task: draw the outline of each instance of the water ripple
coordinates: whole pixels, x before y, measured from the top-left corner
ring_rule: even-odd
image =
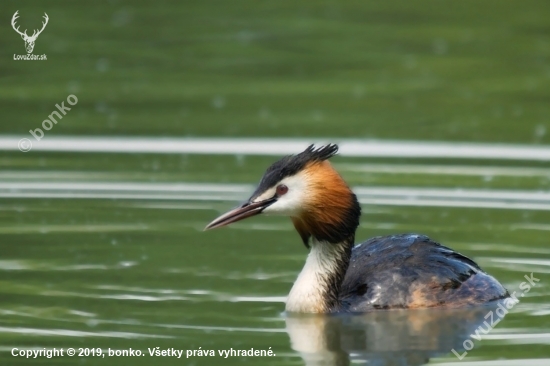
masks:
[[[0,182],[0,197],[9,198],[75,198],[98,199],[155,200],[214,201],[224,201],[237,202],[248,196],[254,187],[244,184],[143,183],[121,182],[114,183],[72,182]],[[429,187],[424,188],[406,187],[366,187],[361,186],[353,188],[362,204],[377,205],[406,206],[459,207],[505,209],[536,210],[550,210],[550,192],[545,191],[471,189],[460,189]],[[547,230],[547,225],[531,224],[530,226],[516,227],[530,229]],[[112,227],[111,230],[143,229],[140,225],[130,227]],[[68,227],[59,227],[58,230],[72,230]],[[103,230],[109,230],[109,225]],[[11,228],[1,228],[9,231]]]
[[[304,150],[310,144],[316,142],[320,144],[328,142],[316,139],[274,138],[173,138],[151,137],[102,137],[80,136],[50,136],[46,139],[33,142],[33,151],[57,151],[68,152],[113,153],[205,154],[278,156]],[[491,159],[500,160],[523,160],[550,161],[550,148],[546,146],[509,144],[473,143],[463,143],[439,141],[413,141],[342,139],[330,139],[339,144],[341,155],[351,157],[431,158]],[[5,136],[0,136],[0,150],[18,151],[18,140],[26,136]]]
[[[96,337],[119,338],[131,339],[150,338],[173,338],[173,337],[164,335],[146,334],[126,332],[120,332],[104,331],[100,332],[80,331],[64,329],[41,329],[33,328],[11,327],[0,327],[0,333],[13,333],[37,336],[57,336],[80,337]]]
[[[84,264],[62,265],[55,263],[49,263],[44,261],[24,260],[0,260],[0,270],[11,271],[72,271],[95,270],[111,270],[124,269],[138,265],[138,262],[130,261],[121,261],[114,265],[96,264]]]

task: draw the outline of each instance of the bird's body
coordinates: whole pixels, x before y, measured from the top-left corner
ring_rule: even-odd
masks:
[[[469,305],[482,304],[507,297],[508,293],[496,279],[486,273],[472,260],[452,250],[433,241],[424,235],[412,234],[402,234],[382,237],[376,237],[355,246],[347,246],[352,250],[343,250],[345,245],[335,246],[331,244],[314,241],[304,267],[289,294],[286,307],[287,311],[307,313],[363,312],[382,309],[424,308],[429,307],[460,307]]]
[[[339,305],[337,311],[361,312],[377,309],[435,307],[439,306],[454,307],[483,303],[507,297],[508,293],[496,279],[486,273],[472,260],[452,250],[433,241],[426,236],[414,234],[404,234],[373,238],[353,248],[350,262],[339,295]]]
[[[327,160],[337,152],[337,145],[328,145],[317,149],[311,146],[300,154],[288,156],[273,164],[265,173],[256,191],[245,204],[219,217],[207,226],[208,229],[224,226],[260,213],[286,215],[290,217],[304,244],[310,251],[303,268],[289,294],[285,309],[290,312],[313,313],[362,312],[380,309],[443,307],[457,307],[481,304],[508,297],[508,293],[498,281],[486,273],[472,260],[421,235],[407,234],[376,237],[354,247],[355,232],[359,224],[360,208],[357,198]]]

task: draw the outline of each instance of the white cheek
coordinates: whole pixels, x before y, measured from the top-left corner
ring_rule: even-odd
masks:
[[[299,175],[297,176],[289,177],[284,179],[279,183],[288,186],[288,192],[284,195],[280,196],[276,202],[266,208],[263,213],[270,215],[293,215],[297,214],[302,210],[304,201],[307,181],[306,183],[305,178]]]

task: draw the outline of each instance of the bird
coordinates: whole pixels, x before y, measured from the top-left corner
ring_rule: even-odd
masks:
[[[219,228],[250,217],[260,215],[278,215],[289,216],[304,245],[309,251],[305,264],[292,287],[286,301],[285,311],[289,313],[361,313],[378,310],[430,308],[456,308],[485,304],[509,297],[508,291],[493,277],[485,272],[471,259],[423,235],[410,233],[374,237],[355,246],[355,234],[360,222],[361,207],[356,196],[341,176],[330,164],[329,159],[338,153],[338,144],[327,144],[316,147],[313,143],[300,153],[283,157],[268,168],[250,198],[240,205],[215,219],[206,226],[204,230]]]

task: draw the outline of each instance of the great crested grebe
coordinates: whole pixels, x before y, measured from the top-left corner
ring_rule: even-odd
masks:
[[[507,290],[494,278],[483,271],[474,261],[422,235],[406,234],[372,238],[365,242],[354,246],[355,233],[359,223],[361,209],[356,196],[327,160],[338,152],[338,145],[330,144],[316,148],[312,145],[299,154],[284,157],[268,168],[255,191],[246,203],[220,216],[206,226],[205,230],[221,227],[261,213],[289,216],[305,245],[310,251],[303,269],[292,287],[286,302],[286,311],[308,313],[363,312],[377,309],[443,307],[458,307],[485,303],[509,296]]]

